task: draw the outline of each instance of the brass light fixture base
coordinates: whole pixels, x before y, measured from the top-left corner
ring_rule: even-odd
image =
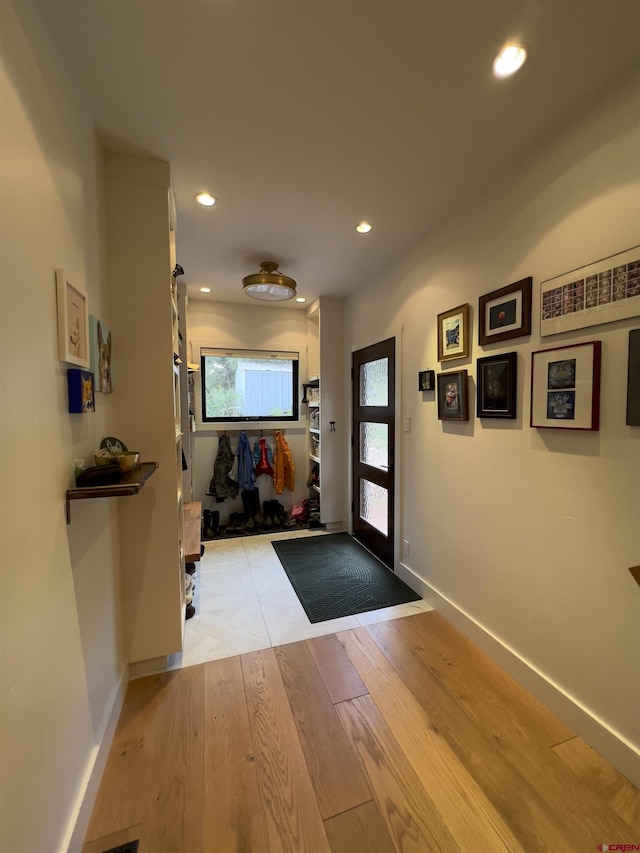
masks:
[[[250,297],[264,301],[283,301],[293,298],[296,294],[296,282],[291,278],[282,274],[278,270],[278,263],[271,261],[262,261],[259,273],[249,275],[243,278],[243,290]]]

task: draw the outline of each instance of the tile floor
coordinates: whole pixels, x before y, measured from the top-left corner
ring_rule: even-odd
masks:
[[[171,658],[169,669],[181,668],[381,621],[392,619],[431,609],[424,600],[315,624],[310,623],[271,544],[272,540],[327,535],[326,531],[306,530],[293,532],[289,531],[226,540],[222,539],[205,542],[205,554],[197,565],[194,600],[196,615],[186,622],[184,652]]]

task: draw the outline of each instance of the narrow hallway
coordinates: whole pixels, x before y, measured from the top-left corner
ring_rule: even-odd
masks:
[[[420,601],[314,624],[310,622],[271,544],[274,540],[327,535],[325,531],[303,530],[294,532],[289,531],[230,539],[216,539],[205,542],[205,552],[194,575],[195,591],[193,599],[197,614],[186,622],[184,652],[170,659],[170,669],[182,668],[310,638],[430,610],[426,602]]]

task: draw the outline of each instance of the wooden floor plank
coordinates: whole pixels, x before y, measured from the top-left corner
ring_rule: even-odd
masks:
[[[101,853],[135,841],[139,841],[139,849],[140,853],[144,853],[145,844],[142,824],[137,826],[129,827],[109,835],[84,844],[82,848],[82,853]]]
[[[366,687],[334,633],[311,639],[306,641],[331,699],[334,704],[366,694]]]
[[[547,709],[524,688],[436,611],[432,611],[397,621],[397,627],[401,634],[418,649],[434,671],[448,687],[485,724],[492,718],[499,719],[503,730],[508,727],[513,735],[543,747],[550,747],[573,736],[574,732]]]
[[[153,768],[156,764],[158,741],[163,737],[160,728],[164,707],[165,673],[133,680],[129,684],[86,836],[86,842],[106,836],[131,826],[142,824],[146,817],[153,794]]]
[[[266,825],[253,752],[240,658],[238,656],[205,664],[204,724],[204,853],[234,853],[241,851],[264,853],[269,849]]]
[[[325,821],[325,828],[330,845],[331,853],[357,853],[361,851],[368,853],[395,853],[396,850],[375,802],[371,801]]]
[[[488,798],[525,850],[538,853],[556,851],[560,848],[570,850],[573,842],[571,835],[565,829],[563,817],[555,812],[529,783],[525,776],[507,760],[491,737],[477,725],[446,690],[427,666],[389,622],[377,626],[367,626],[367,630],[438,731],[442,734],[453,751]]]
[[[439,812],[460,849],[472,853],[483,850],[493,853],[524,853],[523,849],[487,797],[446,741],[426,712],[418,703],[389,662],[367,632],[363,628],[339,634],[346,651],[363,678],[369,693]]]
[[[326,819],[372,799],[372,793],[358,761],[348,741],[310,650],[304,641],[281,646],[274,649],[293,715],[322,818]]]
[[[167,673],[163,713],[163,740],[156,744],[158,759],[155,769],[157,773],[156,794],[144,824],[146,846],[155,853],[176,853],[183,850],[201,851],[203,847],[204,827],[203,763],[204,733],[203,707],[204,703],[204,666],[187,668]]]
[[[636,827],[636,835],[640,839],[640,790],[579,737],[575,737],[553,747],[553,752],[567,764],[582,781],[590,787],[616,812],[632,827]]]
[[[541,817],[546,814],[548,823],[560,824],[558,830],[567,840],[568,849],[593,846],[603,834],[613,833],[610,837],[627,837],[634,832],[617,814],[606,807],[599,798],[553,755],[550,748],[539,748],[533,739],[515,736],[512,727],[500,718],[498,708],[493,716],[486,718],[461,688],[450,690],[446,678],[435,674],[428,663],[429,656],[421,645],[414,643],[413,632],[407,632],[400,624],[403,620],[395,620],[394,625],[388,622],[371,625],[367,629],[379,645],[392,638],[403,643],[403,647],[424,664],[423,677],[428,673],[439,681],[455,705],[482,730],[495,746],[494,757],[498,752],[526,783],[538,803]],[[527,848],[521,836],[516,832],[523,846]],[[478,779],[476,767],[473,771],[474,778]],[[471,756],[467,755],[467,768]],[[546,830],[543,837],[548,838]],[[503,808],[499,812],[504,816]],[[452,706],[450,712],[455,712]]]
[[[289,704],[273,649],[267,649],[241,656],[253,748],[267,825],[270,851],[292,853],[329,853],[329,846]]]
[[[350,741],[359,754],[374,793],[374,798],[396,848],[403,853],[429,853],[433,851],[447,851],[453,853],[459,849],[442,818],[389,729],[370,696],[364,696],[336,705],[337,709]]]

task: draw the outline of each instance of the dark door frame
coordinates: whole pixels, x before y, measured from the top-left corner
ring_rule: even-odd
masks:
[[[351,472],[352,493],[351,520],[353,536],[393,571],[395,558],[395,481],[396,361],[396,338],[395,336],[352,352],[352,449]],[[380,358],[388,358],[390,363],[388,380],[389,397],[387,406],[359,406],[359,369],[360,365]],[[361,422],[386,423],[389,429],[389,462],[387,471],[360,462],[359,445],[359,426]],[[364,478],[386,489],[389,497],[388,506],[388,530],[386,536],[363,519],[360,514],[360,478]]]

